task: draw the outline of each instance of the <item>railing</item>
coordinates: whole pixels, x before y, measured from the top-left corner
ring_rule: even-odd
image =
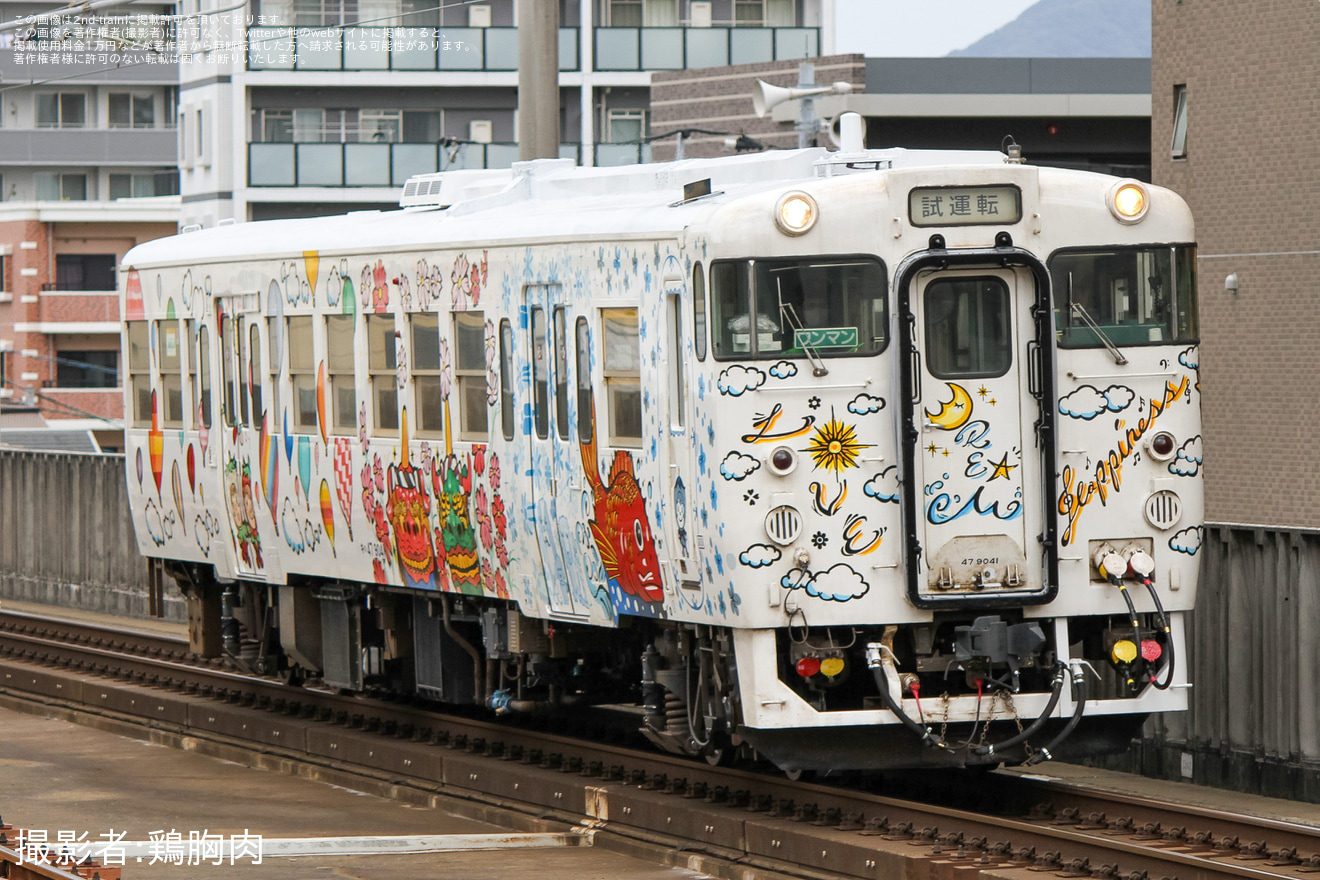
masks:
[[[353,71],[515,71],[518,67],[518,28],[348,27],[340,28],[314,27],[249,27],[248,70]],[[699,68],[815,57],[819,50],[819,28],[600,28],[594,30],[595,69],[602,71],[632,71]],[[578,28],[559,28],[559,70],[579,70]]]
[[[321,143],[248,143],[248,185],[254,187],[402,187],[412,175],[452,170],[509,168],[519,157],[518,143],[464,144],[405,143],[387,144]],[[651,160],[650,144],[626,143],[601,143],[594,146],[594,159],[597,167],[645,163]],[[581,162],[580,144],[560,144],[559,157]]]

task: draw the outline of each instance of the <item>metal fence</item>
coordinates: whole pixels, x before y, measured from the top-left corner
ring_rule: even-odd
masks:
[[[137,552],[129,510],[123,455],[47,453],[0,449],[0,597],[140,618],[149,617],[148,561]],[[187,621],[184,600],[171,580],[166,579],[164,617],[177,622]]]

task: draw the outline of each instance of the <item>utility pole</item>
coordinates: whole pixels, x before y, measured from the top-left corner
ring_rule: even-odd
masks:
[[[518,14],[519,65],[518,94],[519,158],[524,161],[541,158],[556,158],[559,154],[560,130],[558,63],[559,0],[522,0],[517,4]]]

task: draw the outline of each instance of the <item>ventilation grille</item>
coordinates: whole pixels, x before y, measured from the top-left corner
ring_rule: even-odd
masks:
[[[802,518],[800,514],[795,508],[785,505],[773,509],[766,515],[765,526],[767,534],[772,540],[781,545],[788,545],[794,542],[800,533],[802,526]]]
[[[1151,525],[1162,530],[1167,530],[1177,524],[1181,517],[1182,511],[1181,501],[1178,495],[1172,491],[1162,490],[1151,495],[1146,501],[1144,511],[1146,518]]]

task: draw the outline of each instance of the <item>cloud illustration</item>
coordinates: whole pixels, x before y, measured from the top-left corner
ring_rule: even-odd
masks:
[[[1178,362],[1187,368],[1195,370],[1199,368],[1199,352],[1197,346],[1192,346],[1179,353]]]
[[[1196,476],[1199,472],[1203,460],[1202,441],[1201,435],[1197,435],[1184,443],[1178,451],[1174,460],[1169,463],[1168,470],[1174,474],[1184,476]]]
[[[1074,418],[1089,421],[1104,412],[1119,412],[1127,407],[1135,397],[1133,390],[1124,386],[1112,385],[1107,388],[1103,392],[1091,385],[1082,385],[1059,401],[1059,412]]]
[[[878,412],[886,406],[886,402],[883,398],[862,393],[857,395],[847,406],[848,411],[857,415],[863,415]]]
[[[1181,530],[1175,534],[1168,540],[1168,546],[1174,551],[1192,556],[1196,555],[1202,545],[1202,529],[1199,525]]]
[[[778,561],[783,553],[775,546],[757,543],[752,545],[742,552],[739,557],[741,564],[753,568],[765,567]]]
[[[736,397],[760,387],[766,380],[766,374],[758,369],[735,365],[724,370],[718,378],[717,385],[722,394]]]
[[[769,369],[769,373],[776,378],[781,379],[786,379],[796,375],[798,370],[796,365],[788,361],[780,361]]]
[[[865,495],[875,498],[881,502],[892,502],[897,503],[899,499],[899,485],[896,465],[891,465],[869,480],[863,486],[863,491]]]
[[[746,455],[736,451],[730,451],[721,463],[719,470],[722,476],[727,480],[740,481],[759,468],[761,464],[760,460],[752,456]]]
[[[839,563],[824,571],[816,572],[795,568],[781,579],[781,586],[787,589],[804,589],[808,595],[828,601],[847,601],[864,596],[869,590],[869,585],[863,577],[846,563]]]

